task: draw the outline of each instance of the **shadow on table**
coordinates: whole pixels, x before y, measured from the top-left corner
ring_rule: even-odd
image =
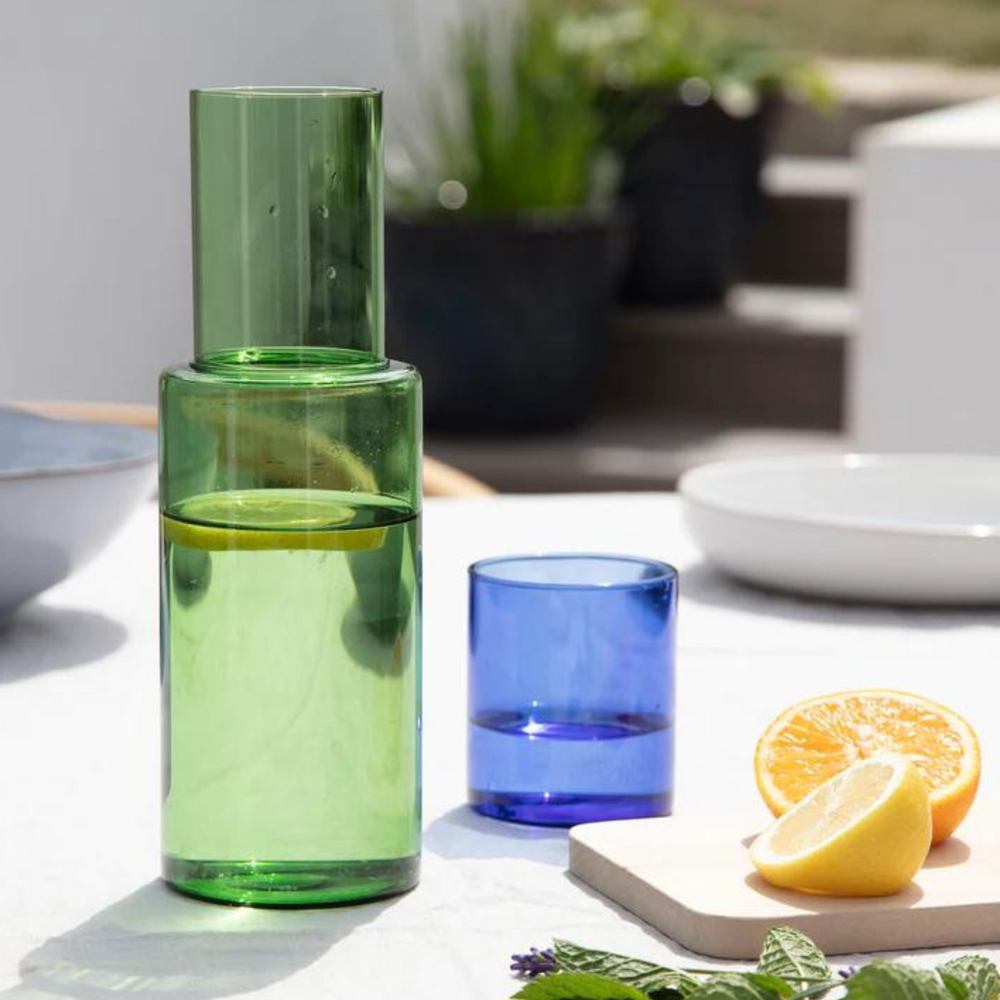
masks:
[[[684,599],[698,604],[805,622],[879,627],[896,626],[929,630],[941,630],[984,624],[984,619],[993,618],[1000,624],[1000,615],[993,609],[908,607],[831,601],[770,591],[735,579],[721,572],[705,562],[698,562],[683,570],[681,574],[680,593]]]
[[[567,831],[556,828],[536,827],[507,823],[482,816],[465,805],[451,810],[431,823],[424,832],[424,847],[433,853],[446,859],[520,858],[563,866],[567,864],[568,850]]]
[[[41,673],[83,665],[103,658],[121,647],[127,638],[127,631],[121,624],[98,613],[86,610],[54,607],[33,602],[17,612],[7,621],[0,625],[0,684],[24,680]]]
[[[282,980],[321,958],[335,943],[375,918],[396,900],[388,900],[349,908],[278,911],[206,904],[177,895],[157,881],[144,886],[63,935],[51,939],[24,957],[20,966],[21,984],[1,993],[2,1000],[48,1000],[69,997],[78,1000],[111,1000],[131,995],[152,995],[161,1000],[205,1000],[256,991]]]

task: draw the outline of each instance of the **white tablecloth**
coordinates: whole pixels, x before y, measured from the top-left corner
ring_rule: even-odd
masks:
[[[914,690],[947,702],[966,714],[984,738],[985,766],[982,799],[994,797],[1000,757],[1000,615],[983,612],[918,613],[828,606],[768,596],[726,581],[703,564],[681,525],[677,500],[664,494],[435,501],[427,506],[425,538],[425,841],[423,879],[417,891],[396,900],[335,910],[275,912],[213,906],[182,898],[164,889],[158,877],[159,720],[155,510],[145,505],[98,561],[21,613],[0,637],[0,991],[23,1000],[68,996],[89,1000],[136,995],[175,1000],[239,995],[326,1000],[351,996],[389,1000],[452,997],[495,1000],[515,992],[506,970],[509,954],[560,937],[668,962],[682,950],[566,875],[566,834],[486,821],[464,810],[464,765],[466,565],[478,556],[549,549],[621,551],[664,558],[682,569],[678,678],[677,813],[765,815],[754,787],[751,756],[760,730],[780,708],[801,697],[854,686],[889,686]]]

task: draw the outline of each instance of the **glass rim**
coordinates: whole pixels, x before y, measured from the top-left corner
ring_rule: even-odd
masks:
[[[198,371],[219,375],[234,374],[245,377],[252,373],[254,377],[262,381],[286,381],[297,373],[313,371],[325,372],[333,368],[343,380],[386,372],[390,367],[390,360],[356,349],[305,344],[303,345],[253,346],[214,350],[196,356],[191,365]]]
[[[528,553],[491,557],[479,560],[468,566],[469,579],[479,580],[493,585],[536,590],[585,591],[602,591],[643,589],[666,582],[676,583],[679,576],[678,570],[670,564],[653,558],[613,553],[581,552],[553,552],[549,553]],[[599,562],[635,564],[655,569],[656,575],[629,582],[608,583],[544,582],[504,578],[488,574],[490,566],[521,562],[553,562],[565,560],[590,560]]]
[[[291,97],[369,98],[382,96],[382,90],[378,88],[346,86],[302,85],[273,86],[249,85],[195,88],[190,91],[192,96],[221,96],[249,98],[258,97],[270,97],[274,98]]]

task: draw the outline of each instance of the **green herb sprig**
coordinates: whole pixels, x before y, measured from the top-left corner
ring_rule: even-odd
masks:
[[[929,970],[878,959],[858,969],[834,972],[822,951],[805,935],[791,927],[774,927],[767,933],[756,969],[737,973],[702,969],[675,969],[605,951],[586,948],[558,939],[551,948],[514,957],[512,968],[523,976],[535,976],[515,994],[517,1000],[804,1000],[828,996],[842,1000],[1000,1000],[1000,971],[992,961],[981,955],[964,956]]]

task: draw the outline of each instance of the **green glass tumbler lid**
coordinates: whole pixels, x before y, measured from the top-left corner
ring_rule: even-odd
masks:
[[[384,351],[383,256],[383,189],[381,92],[367,89],[308,87],[249,87],[191,91],[191,112],[195,333],[195,353],[197,358],[263,348],[291,353],[314,348],[356,351],[382,358]]]

